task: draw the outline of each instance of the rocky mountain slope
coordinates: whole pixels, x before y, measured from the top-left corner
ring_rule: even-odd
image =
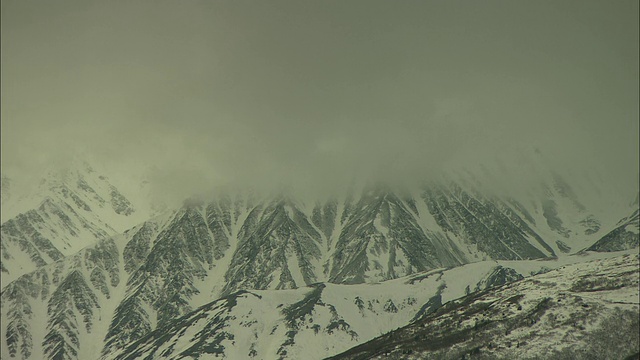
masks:
[[[640,245],[640,213],[637,208],[630,216],[624,218],[618,222],[617,227],[605,235],[598,241],[587,249],[591,251],[617,251],[636,248]]]
[[[156,235],[164,219],[158,218],[147,222],[135,232],[130,232],[100,241],[96,244],[85,248],[76,253],[24,275],[7,285],[1,293],[2,315],[2,358],[66,358],[82,359],[95,358],[102,348],[102,340],[106,334],[106,330],[117,305],[123,300],[127,273],[124,264],[135,260],[135,254],[123,256],[123,248],[125,244],[143,241],[145,236],[151,237]]]
[[[85,247],[106,239],[134,225],[146,217],[112,184],[106,176],[98,173],[86,163],[80,163],[72,168],[62,171],[52,171],[43,177],[37,188],[25,195],[20,196],[7,192],[10,196],[3,203],[3,218],[14,215],[0,225],[0,247],[2,254],[0,261],[2,276],[2,287],[21,275],[75,253]]]
[[[330,359],[545,359],[635,359],[640,351],[639,292],[638,254],[571,265],[520,281],[481,291],[446,304],[432,313],[406,326],[351,349]]]

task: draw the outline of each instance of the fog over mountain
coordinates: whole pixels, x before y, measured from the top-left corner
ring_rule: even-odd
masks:
[[[638,249],[640,245],[639,172],[639,4],[633,0],[453,0],[449,1],[331,0],[186,0],[182,1],[2,0],[1,10],[0,358],[5,359],[53,359],[227,358],[231,359],[394,358],[637,358],[639,353]]]
[[[632,198],[638,193],[638,3],[634,1],[493,1],[475,2],[295,1],[206,1],[181,2],[3,1],[2,9],[2,172],[10,176],[15,189],[45,167],[62,165],[76,152],[91,157],[117,173],[146,175],[162,196],[180,198],[218,186],[292,187],[303,193],[337,189],[356,178],[396,183],[429,177],[447,168],[471,166],[501,158],[506,167],[519,163],[518,151],[540,151],[554,168],[599,171],[613,185]],[[537,175],[527,174],[511,183]]]

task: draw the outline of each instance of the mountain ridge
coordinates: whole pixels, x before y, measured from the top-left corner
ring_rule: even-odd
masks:
[[[556,177],[550,180],[543,197],[535,196],[528,200],[483,194],[470,178],[427,184],[413,192],[385,186],[371,186],[340,196],[306,202],[287,195],[263,196],[247,193],[228,192],[206,200],[197,197],[186,200],[181,207],[164,211],[161,215],[140,223],[115,236],[110,234],[88,243],[78,252],[47,260],[31,271],[4,286],[2,295],[2,356],[83,358],[108,357],[132,344],[147,338],[154,330],[168,326],[214,299],[231,296],[239,291],[294,291],[323,282],[322,294],[329,294],[333,284],[344,286],[385,283],[394,279],[485,261],[500,261],[503,267],[484,273],[487,277],[455,288],[460,296],[496,282],[515,280],[564,261],[579,261],[578,251],[594,244],[629,219],[612,222],[599,219],[580,200],[569,185]],[[433,293],[420,304],[412,304],[407,319],[423,317],[445,302],[446,288]],[[329,305],[309,300],[328,314],[329,322],[323,325],[325,329],[344,332],[349,339],[349,321],[341,322]],[[77,213],[84,211],[83,203],[93,209],[91,191],[85,191],[78,202],[68,189],[63,203]],[[390,313],[399,309],[397,300],[388,304],[385,300],[379,313]],[[535,266],[525,271],[508,270],[530,263],[538,259]],[[1,225],[3,233],[12,234],[12,220]],[[284,332],[283,344],[293,340]],[[45,328],[36,319],[47,319]],[[282,350],[293,356],[287,344]],[[632,243],[620,250],[634,248]],[[105,341],[89,340],[97,336]]]

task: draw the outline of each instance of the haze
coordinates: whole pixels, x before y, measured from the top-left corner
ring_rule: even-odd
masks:
[[[60,1],[2,0],[2,171],[18,179],[32,177],[36,170],[80,152],[123,172],[151,170],[169,192],[204,188],[216,184],[293,184],[309,190],[343,183],[357,176],[398,180],[434,174],[449,163],[478,163],[521,149],[537,148],[559,164],[600,169],[624,188],[638,190],[638,1],[336,1]]]

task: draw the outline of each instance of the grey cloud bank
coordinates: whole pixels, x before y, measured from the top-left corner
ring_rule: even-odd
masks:
[[[560,164],[601,169],[622,187],[638,189],[638,1],[383,1],[189,1],[182,2],[2,1],[2,171],[27,177],[40,167],[80,150],[121,171],[137,170],[141,164],[157,168],[151,173],[165,189],[185,188],[201,190],[213,185],[292,184],[308,189],[337,186],[358,175],[392,181],[427,176],[452,163],[473,163],[512,153],[515,149],[537,147]]]

